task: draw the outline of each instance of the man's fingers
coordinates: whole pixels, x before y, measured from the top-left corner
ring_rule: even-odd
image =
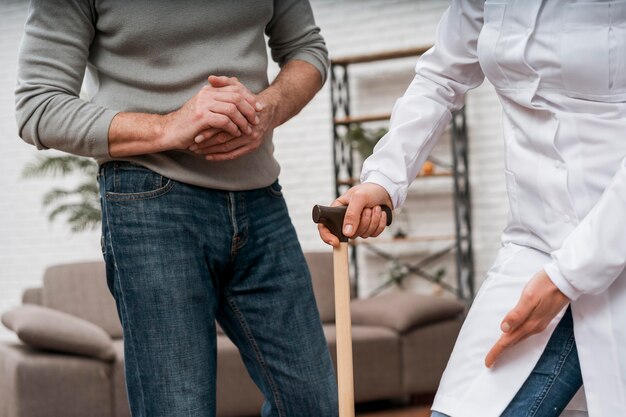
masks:
[[[238,127],[229,117],[222,114],[210,112],[207,118],[207,122],[210,127],[218,128],[225,131],[235,137],[241,136],[241,132]]]
[[[252,128],[246,117],[241,113],[236,105],[232,103],[219,101],[216,101],[212,103],[211,102],[209,110],[227,116],[232,122],[236,124],[239,129],[246,134],[250,134],[252,132]]]
[[[215,88],[218,88],[222,91],[230,91],[237,92],[243,95],[246,100],[258,111],[262,110],[264,106],[258,102],[254,94],[252,94],[248,88],[240,82],[236,77],[215,76],[211,75],[208,79],[210,85]]]
[[[206,139],[199,143],[197,150],[201,151],[201,150],[206,148],[212,146],[225,143],[235,138],[235,137],[228,133],[221,130],[219,132]]]
[[[237,85],[238,81],[239,80],[235,77],[219,76],[214,75],[210,75],[208,78],[208,82],[214,87],[222,87],[230,85]]]
[[[223,153],[216,153],[204,155],[206,160],[215,162],[233,160],[238,158],[257,149],[256,143],[252,145],[248,145],[240,147],[229,152]]]
[[[189,147],[190,150],[193,151],[197,150],[201,145],[204,142],[210,139],[218,134],[223,131],[220,129],[214,128],[210,128],[199,133],[194,139],[195,144]]]
[[[219,90],[221,92],[231,92],[241,94],[244,99],[253,107],[258,111],[261,111],[263,108],[263,104],[259,103],[255,95],[248,90],[244,87],[232,85],[229,85],[224,87],[220,87]]]
[[[239,111],[250,123],[255,125],[258,124],[260,120],[255,109],[252,104],[249,103],[244,96],[238,92],[230,92],[221,90],[213,94],[214,99],[220,101],[236,105]]]
[[[198,153],[205,154],[203,155],[212,154],[216,154],[227,153],[246,145],[250,143],[250,139],[246,136],[241,136],[243,137],[235,138],[223,143],[205,147],[198,149]]]

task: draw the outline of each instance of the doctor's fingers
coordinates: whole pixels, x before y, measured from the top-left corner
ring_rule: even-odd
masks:
[[[485,365],[490,369],[504,351],[522,341],[532,335],[540,332],[539,328],[536,323],[527,322],[515,332],[502,334],[501,336],[488,353],[485,359]]]
[[[361,218],[365,215],[368,222],[366,227],[369,227],[369,221],[371,216],[371,212],[364,213],[364,210],[367,205],[368,200],[367,195],[359,191],[358,186],[351,189],[338,199],[332,204],[339,203],[336,205],[348,205],[346,212],[343,225],[343,234],[349,237],[356,237],[361,229]]]
[[[334,247],[335,247],[339,246],[340,242],[338,238],[330,232],[330,231],[327,227],[320,223],[319,225],[318,223],[318,232],[320,236],[321,239],[326,243]]]
[[[372,237],[376,237],[380,232],[377,235],[376,233],[380,227],[381,223],[381,219],[383,216],[383,212],[380,206],[376,206],[371,209],[371,215],[369,220],[367,229],[362,233],[356,233],[360,236],[364,238]],[[362,215],[361,222],[361,227],[366,223]],[[365,209],[364,212],[365,215]]]
[[[525,289],[522,294],[517,304],[504,318],[501,323],[501,330],[505,333],[513,332],[526,322],[536,308],[539,302],[533,295]]]
[[[355,234],[353,235],[356,237],[367,237],[366,233],[369,230],[372,219],[372,214],[373,210],[370,208],[364,208],[362,211],[360,220],[359,221],[359,225]]]

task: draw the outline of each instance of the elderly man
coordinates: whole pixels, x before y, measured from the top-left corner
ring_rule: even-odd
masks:
[[[249,372],[265,397],[262,416],[336,417],[336,383],[312,291],[310,277],[277,180],[280,167],[273,156],[272,130],[299,112],[322,86],[327,72],[327,52],[307,0],[217,1],[164,2],[100,0],[32,0],[20,54],[16,106],[20,137],[41,149],[54,148],[74,154],[94,157],[98,161],[103,215],[103,248],[109,287],[115,298],[124,331],[127,388],[134,417],[215,416],[216,320],[238,347]],[[267,78],[267,57],[265,36],[281,71],[270,85]],[[78,96],[84,78],[90,98],[87,102]]]

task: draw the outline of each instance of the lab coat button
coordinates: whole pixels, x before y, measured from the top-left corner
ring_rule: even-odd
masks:
[[[555,161],[554,165],[556,169],[563,169],[565,168],[564,164],[560,161],[556,160],[558,161]]]
[[[571,217],[569,215],[565,215],[563,218],[564,222],[566,223],[570,223],[571,221]]]

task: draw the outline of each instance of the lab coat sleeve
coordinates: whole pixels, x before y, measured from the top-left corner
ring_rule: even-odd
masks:
[[[478,37],[483,24],[483,0],[455,0],[442,17],[437,30],[435,46],[421,57],[416,66],[416,75],[404,95],[394,104],[389,131],[378,143],[373,154],[364,163],[360,181],[379,184],[387,190],[395,208],[401,207],[406,198],[407,188],[418,173],[438,139],[442,134],[452,117],[452,112],[461,108],[464,102],[464,96],[467,91],[480,85],[484,78],[477,56],[477,47]]]
[[[626,216],[626,159],[624,159],[609,185],[598,202],[565,240],[562,246],[552,253],[552,261],[543,268],[557,287],[570,299],[574,300],[582,294],[598,294],[606,290],[621,273],[626,265]]]

